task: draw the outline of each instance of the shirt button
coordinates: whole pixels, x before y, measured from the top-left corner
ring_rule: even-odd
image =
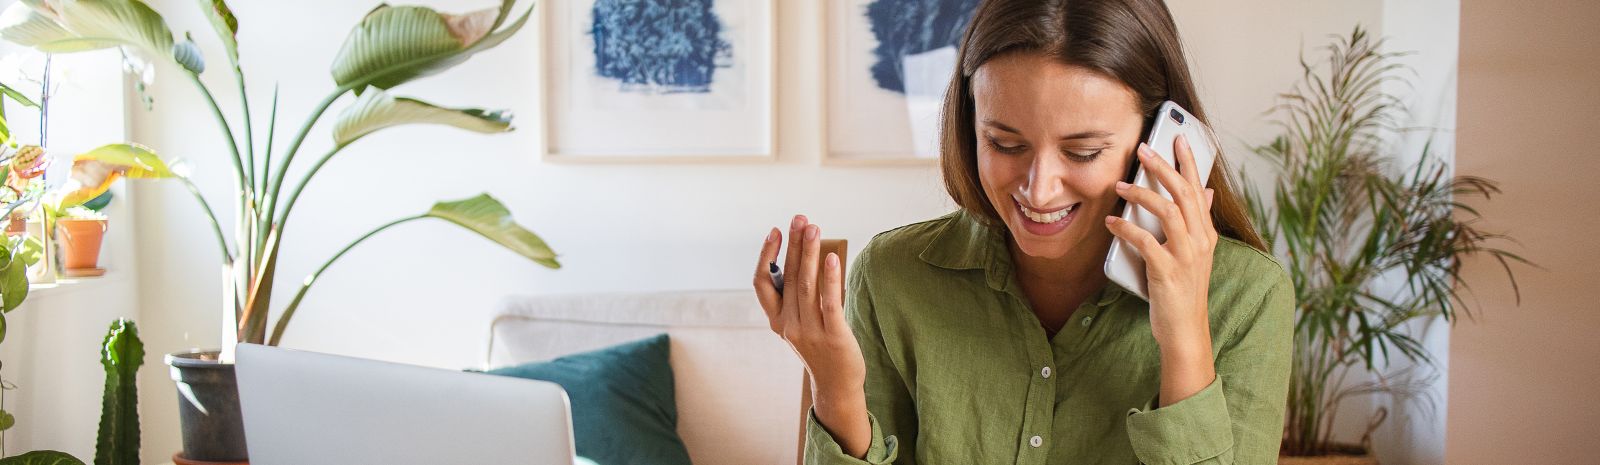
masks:
[[[1093,317],[1091,316],[1085,316],[1082,320],[1081,322],[1082,326],[1086,327],[1090,327]]]
[[[1052,371],[1051,367],[1046,366],[1041,369],[1041,376],[1044,378],[1050,378]]]
[[[1036,448],[1041,447],[1042,443],[1042,438],[1039,436],[1034,436],[1029,439],[1030,446]]]

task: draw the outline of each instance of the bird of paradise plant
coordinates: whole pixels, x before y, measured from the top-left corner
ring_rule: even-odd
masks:
[[[182,182],[201,205],[216,237],[230,291],[225,293],[224,317],[236,323],[236,333],[225,335],[223,350],[231,350],[231,340],[278,345],[303,297],[321,273],[351,248],[380,231],[415,220],[434,217],[459,225],[545,267],[560,268],[555,254],[539,236],[514,222],[504,204],[485,194],[461,200],[438,202],[428,211],[383,224],[354,240],[307,277],[269,332],[268,313],[283,235],[300,196],[319,169],[347,147],[378,130],[406,124],[441,124],[485,134],[511,131],[509,112],[471,108],[449,108],[390,93],[395,86],[442,72],[510,38],[526,24],[531,8],[514,17],[514,0],[502,0],[499,6],[462,14],[441,13],[425,7],[380,5],[366,14],[346,38],[331,65],[332,88],[276,153],[277,90],[268,116],[266,138],[257,140],[238,45],[239,22],[223,0],[195,0],[222,43],[241,109],[231,119],[218,104],[212,89],[200,79],[207,62],[191,38],[176,39],[161,15],[140,0],[20,0],[0,14],[0,38],[48,53],[68,53],[119,47],[127,54],[174,63],[202,96],[224,137],[224,151],[231,163],[236,196],[232,200],[237,220],[229,237],[206,199],[185,176],[180,176],[150,148],[134,144],[110,144],[76,157],[74,187],[60,205],[67,206],[99,196],[117,177],[171,179]],[[336,117],[332,133],[334,146],[314,161],[291,189],[284,189],[287,176],[311,130],[333,104],[348,93],[356,98]]]

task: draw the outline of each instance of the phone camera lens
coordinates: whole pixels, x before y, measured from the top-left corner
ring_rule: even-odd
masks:
[[[1175,109],[1169,111],[1170,117],[1174,120],[1180,125],[1185,123],[1183,114]]]

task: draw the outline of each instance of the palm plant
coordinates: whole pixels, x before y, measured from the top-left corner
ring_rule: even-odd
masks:
[[[1347,37],[1340,37],[1327,47],[1326,68],[1301,60],[1303,78],[1269,113],[1277,114],[1283,134],[1254,152],[1272,162],[1278,174],[1269,203],[1247,185],[1244,189],[1252,215],[1264,239],[1285,261],[1296,289],[1297,309],[1293,365],[1282,452],[1288,455],[1323,455],[1339,449],[1331,433],[1339,403],[1353,396],[1380,392],[1403,394],[1414,387],[1379,382],[1345,387],[1346,377],[1353,373],[1378,373],[1395,355],[1426,365],[1432,357],[1408,329],[1408,322],[1441,317],[1451,325],[1463,314],[1472,315],[1461,294],[1469,289],[1460,276],[1462,258],[1488,256],[1502,264],[1515,291],[1517,287],[1509,262],[1528,262],[1492,244],[1509,238],[1478,229],[1479,213],[1459,200],[1464,197],[1490,197],[1500,191],[1492,180],[1469,176],[1453,176],[1428,143],[1414,169],[1393,169],[1387,161],[1396,156],[1384,143],[1384,136],[1395,132],[1394,118],[1404,110],[1400,101],[1382,88],[1406,68],[1393,60],[1401,54],[1382,51],[1383,40],[1371,37],[1359,26]],[[1368,435],[1386,413],[1374,412]]]
[[[132,144],[114,144],[78,157],[85,168],[74,175],[82,189],[66,200],[66,204],[95,197],[118,176],[181,179],[198,201],[213,227],[231,292],[225,292],[225,316],[238,324],[236,341],[278,345],[304,294],[321,272],[358,243],[384,229],[422,218],[443,219],[477,233],[545,267],[559,268],[556,256],[541,238],[514,222],[505,206],[486,194],[462,200],[438,203],[426,212],[389,222],[354,240],[307,277],[268,334],[268,313],[283,234],[298,199],[317,171],[342,150],[374,131],[405,124],[443,124],[484,134],[510,131],[510,113],[472,108],[447,108],[389,93],[396,86],[444,71],[504,41],[524,27],[532,8],[513,18],[514,0],[502,0],[500,6],[463,14],[444,14],[425,7],[381,5],[369,12],[347,37],[332,64],[333,89],[314,108],[280,152],[273,153],[277,119],[277,95],[275,90],[264,139],[257,140],[236,35],[240,24],[223,0],[195,0],[224,47],[241,110],[230,118],[219,105],[210,88],[200,78],[207,63],[190,36],[176,41],[161,15],[140,0],[20,0],[0,14],[0,38],[48,53],[67,53],[116,47],[131,55],[174,63],[202,95],[224,138],[236,195],[231,199],[237,218],[230,238],[205,199],[186,178],[175,173],[149,148]],[[337,117],[332,131],[334,146],[314,161],[290,190],[284,190],[286,177],[307,136],[331,105],[347,93],[357,96]]]

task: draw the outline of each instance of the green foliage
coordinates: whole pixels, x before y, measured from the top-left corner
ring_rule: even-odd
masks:
[[[106,376],[94,465],[139,465],[140,430],[137,402],[136,376],[145,354],[142,342],[138,337],[136,325],[129,319],[120,319],[112,323],[102,345],[101,360]]]
[[[231,198],[237,218],[232,234],[225,234],[210,204],[186,177],[178,177],[200,203],[212,225],[226,270],[233,270],[233,317],[241,323],[237,338],[243,342],[267,343],[268,316],[281,238],[296,200],[320,167],[357,139],[381,129],[406,124],[442,124],[487,134],[510,130],[510,114],[499,110],[441,108],[417,99],[391,95],[385,91],[404,83],[443,72],[513,37],[531,18],[532,7],[513,17],[514,0],[501,0],[499,6],[462,14],[441,13],[425,7],[379,5],[358,22],[340,47],[330,69],[334,88],[310,113],[275,159],[276,97],[258,158],[244,71],[239,67],[237,34],[242,24],[223,0],[195,0],[229,58],[242,110],[231,122],[199,75],[205,68],[201,50],[188,35],[176,41],[161,15],[139,0],[74,0],[57,9],[55,2],[23,1],[12,4],[0,16],[0,38],[47,52],[64,53],[118,46],[141,50],[151,58],[171,62],[187,71],[186,76],[202,95],[225,140],[238,190]],[[537,235],[513,223],[480,223],[477,214],[508,218],[502,205],[498,211],[460,212],[442,211],[439,216],[488,238],[541,265],[555,268],[554,255]],[[282,193],[286,176],[309,132],[334,102],[349,92],[359,97],[341,114],[334,130],[335,147],[307,168],[287,198]],[[276,343],[304,292],[306,287],[281,314],[271,341]],[[71,199],[80,204],[96,197],[101,193],[90,189]],[[488,208],[483,202],[460,205]],[[308,287],[320,270],[305,279]],[[241,127],[242,138],[232,128]]]
[[[1462,258],[1483,255],[1500,261],[1516,289],[1508,262],[1525,260],[1490,243],[1503,237],[1478,230],[1478,213],[1458,199],[1469,196],[1488,198],[1499,191],[1491,180],[1467,176],[1454,177],[1429,144],[1415,168],[1402,171],[1387,166],[1395,154],[1386,152],[1383,135],[1393,133],[1395,116],[1404,110],[1398,99],[1382,90],[1404,67],[1393,61],[1400,54],[1381,51],[1382,43],[1359,28],[1329,46],[1326,70],[1302,60],[1303,80],[1273,108],[1284,133],[1255,152],[1274,163],[1280,175],[1266,199],[1247,185],[1242,187],[1253,218],[1264,240],[1283,256],[1295,284],[1298,303],[1293,368],[1283,451],[1289,455],[1320,455],[1330,451],[1332,426],[1339,402],[1352,396],[1373,393],[1403,394],[1421,390],[1411,384],[1342,386],[1351,370],[1376,372],[1396,356],[1422,363],[1431,362],[1430,353],[1407,331],[1407,322],[1439,316],[1452,323],[1468,310],[1458,292],[1467,288],[1460,275]],[[1403,278],[1404,288],[1394,293],[1381,286]]]
[[[65,453],[56,451],[34,451],[16,456],[4,458],[0,458],[0,465],[85,465],[83,462]]]

